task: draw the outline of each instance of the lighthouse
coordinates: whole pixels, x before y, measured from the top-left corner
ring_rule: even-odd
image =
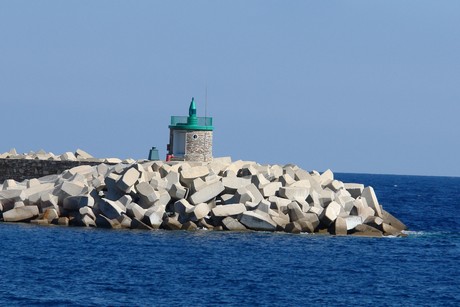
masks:
[[[197,117],[197,107],[193,97],[189,107],[189,116],[171,116],[171,121],[169,126],[170,132],[170,140],[167,146],[167,160],[208,162],[212,160],[212,142],[213,134],[212,117]]]

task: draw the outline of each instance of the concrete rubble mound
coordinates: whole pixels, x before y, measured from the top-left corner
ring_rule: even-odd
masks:
[[[158,229],[175,230],[194,230],[199,229],[241,231],[277,231],[293,233],[328,233],[333,235],[384,236],[404,236],[405,225],[381,207],[373,188],[356,183],[344,183],[335,179],[331,169],[320,174],[316,171],[308,172],[295,165],[263,165],[250,161],[234,161],[226,157],[207,162],[120,161],[114,165],[106,159],[97,166],[83,165],[67,170],[62,173],[18,182],[12,179],[6,180],[0,186],[0,220],[7,222],[26,222],[44,225],[53,225],[154,230]],[[59,159],[95,159],[80,149],[74,153],[66,153],[58,157],[42,151],[32,154],[30,158]],[[2,158],[25,158],[12,150]]]
[[[25,153],[18,153],[14,147],[9,152],[0,153],[0,159],[14,159],[37,160],[62,161],[72,161],[93,162],[97,162],[114,164],[121,163],[132,163],[136,161],[132,159],[126,159],[122,160],[118,158],[104,158],[102,159],[94,157],[90,154],[81,149],[78,149],[74,152],[66,152],[62,154],[55,154],[51,152],[47,152],[42,149],[36,152],[32,151]]]

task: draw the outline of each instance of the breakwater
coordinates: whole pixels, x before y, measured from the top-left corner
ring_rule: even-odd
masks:
[[[116,158],[100,159],[94,157],[81,149],[77,149],[76,152],[67,152],[60,155],[55,155],[52,153],[41,150],[37,152],[33,152],[22,154],[18,154],[14,148],[8,152],[0,154],[0,184],[9,179],[13,179],[17,181],[22,181],[28,179],[37,178],[49,175],[59,174],[69,169],[82,165],[97,165],[103,163],[109,164],[111,165],[123,162],[122,160]],[[123,161],[126,162],[132,162],[135,160]]]
[[[78,165],[59,174],[24,180],[20,182],[10,179],[4,181],[0,195],[0,218],[6,222],[28,222],[46,225],[52,224],[61,225],[113,228],[186,230],[205,229],[243,231],[247,230],[322,233],[328,233],[337,235],[396,236],[402,235],[405,225],[382,208],[372,188],[358,183],[344,183],[334,179],[334,174],[329,170],[322,173],[306,171],[295,165],[263,165],[250,161],[233,161],[229,158],[218,158],[210,162],[203,163],[185,162],[163,162],[159,161],[122,163],[111,165],[103,163],[96,165]]]

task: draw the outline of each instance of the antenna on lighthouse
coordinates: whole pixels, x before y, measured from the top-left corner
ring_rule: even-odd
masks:
[[[205,119],[207,123],[207,106],[208,102],[207,99],[208,101],[207,96],[207,84],[206,82],[205,89]]]

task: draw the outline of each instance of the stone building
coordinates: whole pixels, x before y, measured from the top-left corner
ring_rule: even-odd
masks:
[[[167,147],[167,160],[174,160],[197,161],[206,162],[212,160],[212,148],[213,134],[212,117],[197,117],[196,105],[193,97],[189,109],[189,116],[171,116],[171,122],[169,126],[170,130],[170,141]]]

